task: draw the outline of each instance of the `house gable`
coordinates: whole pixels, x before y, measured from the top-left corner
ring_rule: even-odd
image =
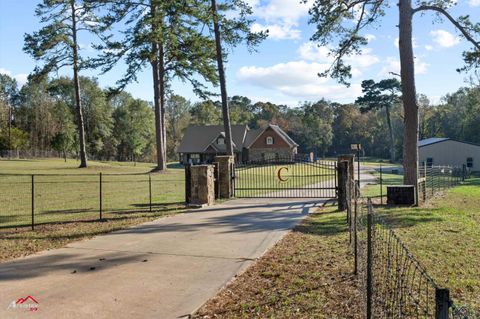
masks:
[[[260,134],[249,148],[252,149],[266,149],[291,148],[291,147],[287,142],[284,137],[277,133],[272,127],[269,127],[266,129]],[[267,144],[267,138],[270,138],[268,137],[273,138],[273,144]]]

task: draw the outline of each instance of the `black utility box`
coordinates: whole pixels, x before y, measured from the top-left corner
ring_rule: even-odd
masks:
[[[415,205],[415,187],[412,185],[396,185],[394,186],[387,186],[387,204],[394,205]]]

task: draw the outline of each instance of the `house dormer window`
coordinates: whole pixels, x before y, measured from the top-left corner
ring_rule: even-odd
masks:
[[[268,145],[272,145],[274,144],[274,140],[273,137],[269,136],[266,138],[266,144]]]
[[[219,137],[217,140],[217,144],[220,145],[224,145],[225,143],[225,139],[223,137]]]

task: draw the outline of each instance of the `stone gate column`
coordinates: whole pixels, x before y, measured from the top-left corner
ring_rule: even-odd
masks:
[[[190,195],[189,202],[186,204],[193,205],[213,205],[215,200],[214,183],[214,169],[213,165],[195,165],[190,167]]]
[[[234,160],[233,156],[216,156],[214,161],[218,163],[219,175],[218,180],[219,194],[219,198],[226,199],[232,198],[234,193],[232,179],[234,166]]]

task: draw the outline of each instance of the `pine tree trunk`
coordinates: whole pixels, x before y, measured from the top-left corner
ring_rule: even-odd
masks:
[[[387,105],[385,108],[386,112],[386,116],[387,124],[389,130],[390,146],[390,162],[393,163],[394,163],[396,159],[395,148],[395,143],[392,125],[391,121],[390,110],[390,106]]]
[[[408,185],[417,185],[418,175],[418,131],[419,127],[418,110],[416,95],[414,68],[414,62],[412,38],[412,23],[413,13],[411,0],[399,0],[399,44],[401,71],[401,75],[402,89],[405,118],[403,159],[404,173],[404,183]]]
[[[165,59],[164,52],[163,43],[159,45],[159,54],[158,58],[159,64],[159,72],[160,94],[160,111],[162,134],[162,151],[163,165],[161,170],[167,170],[167,142],[166,135],[167,137],[166,126],[166,96],[165,83],[166,79],[165,74]]]
[[[85,141],[85,134],[83,113],[81,104],[80,91],[80,86],[78,74],[78,55],[77,32],[76,24],[75,1],[73,0],[70,1],[71,6],[72,20],[73,49],[73,62],[74,82],[75,100],[77,113],[78,129],[79,136],[80,156],[80,168],[84,168],[87,167],[87,159]]]
[[[155,38],[152,44],[152,56],[153,60],[151,61],[153,76],[154,102],[156,145],[156,149],[157,165],[154,171],[162,171],[166,169],[166,165],[164,155],[164,143],[162,119],[162,101],[164,93],[164,79],[160,75],[159,50],[159,46]],[[156,30],[158,29],[157,20],[158,9],[156,4],[151,1],[152,29]]]
[[[234,155],[233,148],[230,118],[228,100],[226,85],[225,72],[223,62],[223,55],[221,41],[220,30],[218,20],[216,0],[211,0],[213,19],[215,37],[216,45],[216,54],[219,76],[221,93],[222,105],[222,111],[224,126],[226,142],[226,154],[232,156]]]

